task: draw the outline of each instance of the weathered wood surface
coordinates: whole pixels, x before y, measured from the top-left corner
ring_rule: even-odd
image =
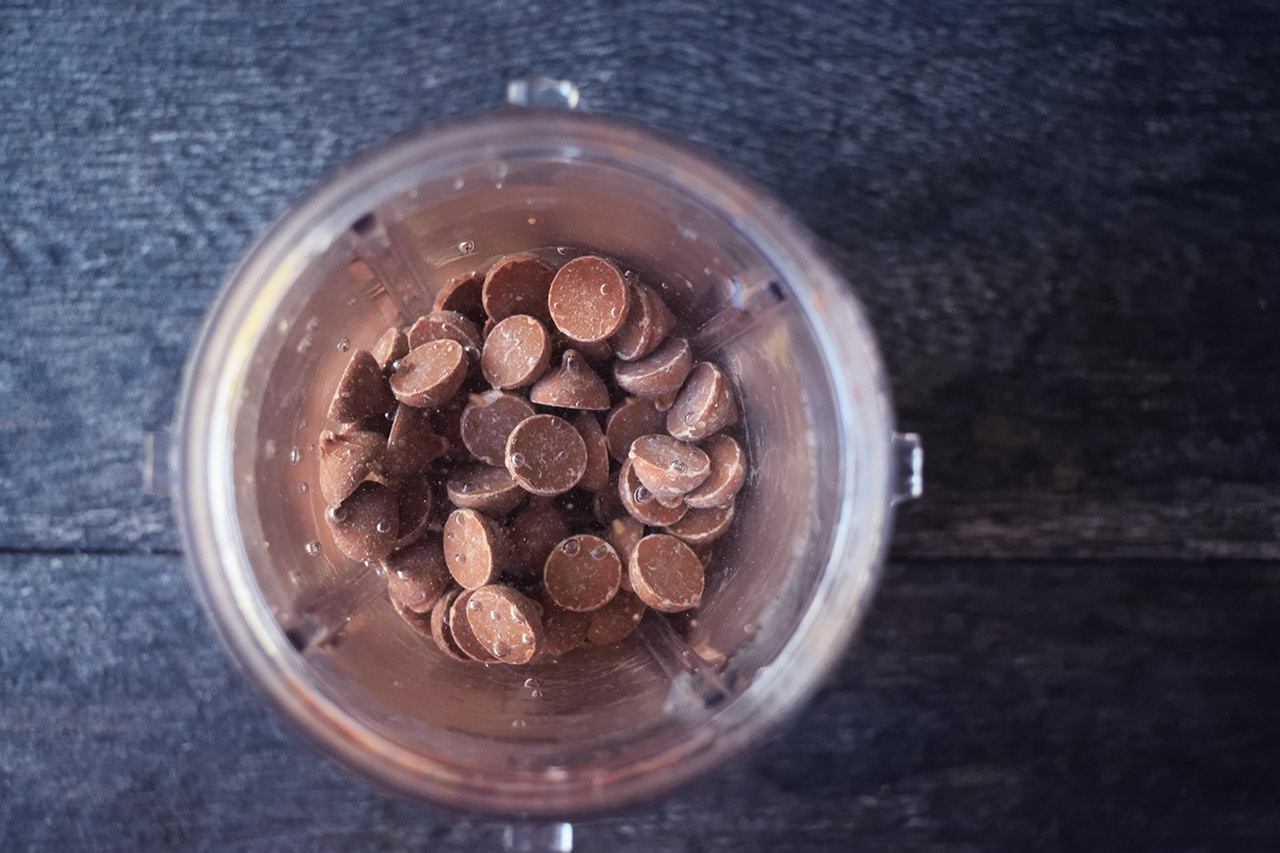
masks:
[[[892,566],[860,643],[812,705],[781,735],[735,768],[640,814],[579,826],[581,849],[605,851],[860,850],[1265,850],[1280,844],[1280,816],[1275,809],[1274,754],[1280,739],[1280,620],[1280,566],[1240,563],[1221,573],[1179,563],[929,562]],[[176,556],[0,556],[0,598],[6,605],[0,640],[0,833],[5,849],[475,850],[497,848],[497,829],[381,797],[319,758],[280,728],[231,669],[194,603]]]
[[[1277,753],[1276,609],[1280,527],[1280,239],[1280,9],[1277,4],[862,2],[612,4],[333,2],[123,4],[100,2],[0,4],[0,728],[0,848],[466,849],[495,842],[494,831],[379,798],[283,736],[230,671],[180,579],[168,506],[138,489],[143,427],[167,422],[186,352],[224,271],[288,202],[352,154],[416,123],[496,103],[508,79],[535,70],[576,79],[590,108],[629,115],[702,142],[777,192],[825,240],[863,299],[882,339],[904,426],[921,430],[928,446],[928,499],[900,514],[893,571],[856,655],[791,733],[737,770],[661,807],[580,831],[588,850],[807,849],[1273,849],[1280,845],[1270,758]]]

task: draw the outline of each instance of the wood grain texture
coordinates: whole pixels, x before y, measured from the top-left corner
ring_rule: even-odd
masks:
[[[7,70],[0,84],[7,129],[0,142],[0,277],[6,322],[0,324],[0,434],[0,548],[174,549],[167,507],[137,490],[143,427],[168,421],[184,358],[218,281],[251,239],[297,195],[358,150],[423,121],[496,103],[508,78],[535,69],[577,79],[591,108],[631,115],[700,141],[779,193],[829,245],[875,319],[906,426],[925,433],[932,500],[915,509],[900,554],[961,555],[1107,554],[1276,556],[1280,349],[1274,346],[1280,275],[1280,95],[1275,4],[1149,5],[1139,12],[1102,3],[1013,5],[948,2],[752,4],[708,11],[697,4],[663,0],[635,7],[590,2],[565,15],[544,4],[280,3],[243,5],[6,4],[0,15]],[[1116,522],[1131,500],[1145,507],[1130,529]],[[1243,495],[1242,522],[1219,522]]]
[[[1280,744],[1280,622],[1280,567],[1242,564],[1218,573],[1173,563],[946,563],[901,564],[891,568],[859,645],[810,707],[780,735],[737,766],[652,809],[578,827],[581,849],[631,851],[831,850],[952,851],[1055,849],[1194,850],[1264,850],[1280,844],[1272,759]],[[0,600],[5,602],[0,651],[4,698],[0,711],[0,836],[4,849],[472,850],[497,848],[494,826],[425,810],[376,794],[285,734],[231,669],[198,612],[175,556],[0,556]]]

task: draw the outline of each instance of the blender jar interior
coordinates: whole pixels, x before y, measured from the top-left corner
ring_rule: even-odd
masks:
[[[578,117],[511,112],[456,123],[359,163],[288,216],[236,272],[193,363],[187,397],[205,399],[205,417],[188,405],[181,428],[187,456],[184,498],[197,579],[227,644],[274,701],[326,750],[401,791],[471,809],[559,815],[598,810],[661,791],[727,757],[804,698],[841,652],[874,578],[888,516],[889,410],[873,342],[852,298],[823,288],[841,284],[772,205],[693,154],[625,124]],[[465,663],[449,659],[395,615],[378,572],[343,557],[326,534],[315,447],[334,388],[353,348],[369,349],[387,325],[412,323],[446,282],[483,271],[503,254],[538,252],[554,265],[584,252],[610,256],[662,294],[700,358],[714,361],[733,378],[751,471],[730,530],[717,544],[700,610],[678,617],[650,611],[638,631],[618,646],[579,650],[556,663],[519,667]]]

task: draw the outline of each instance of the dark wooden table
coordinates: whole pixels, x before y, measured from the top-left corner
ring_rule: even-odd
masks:
[[[858,647],[814,703],[783,736],[731,771],[658,808],[579,827],[581,849],[619,851],[862,850],[1265,850],[1280,847],[1280,346],[1280,13],[1268,3],[947,2],[558,4],[554,3],[17,3],[0,5],[0,849],[475,850],[497,846],[496,828],[417,808],[368,790],[286,735],[235,675],[191,598],[167,504],[139,491],[142,427],[168,422],[183,359],[220,279],[249,241],[297,195],[354,152],[419,122],[496,103],[507,79],[536,70],[577,80],[591,108],[633,116],[703,142],[777,191],[826,242],[866,303],[882,338],[904,426],[922,431],[929,449],[928,498],[902,513],[890,568]]]

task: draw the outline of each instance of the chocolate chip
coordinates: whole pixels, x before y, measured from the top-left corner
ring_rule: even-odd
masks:
[[[403,331],[396,327],[390,327],[377,341],[371,353],[384,372],[388,370],[394,362],[407,354],[410,348],[407,337]]]
[[[375,432],[356,431],[337,435],[327,430],[321,434],[318,446],[318,478],[321,494],[330,505],[340,504],[369,476],[381,470],[387,442],[383,436]]]
[[[394,549],[399,530],[397,497],[394,490],[377,482],[364,481],[343,502],[325,511],[325,517],[336,545],[343,554],[358,561],[380,560]]]
[[[463,463],[472,461],[471,455],[464,445],[461,433],[461,416],[464,411],[467,399],[466,395],[460,395],[432,409],[429,413],[434,430],[449,444],[444,458],[449,461]]]
[[[645,536],[636,546],[630,570],[634,592],[646,605],[665,612],[678,612],[699,606],[704,587],[703,567],[697,556],[687,544],[672,536],[661,534]]]
[[[454,600],[450,607],[448,617],[448,625],[454,641],[461,653],[470,659],[489,663],[498,661],[476,636],[470,623],[469,614],[473,609],[469,606],[476,590],[464,589]]]
[[[497,517],[505,515],[519,505],[526,495],[505,468],[499,468],[478,464],[458,471],[447,481],[447,491],[450,501],[457,507],[477,510],[490,516]]]
[[[452,340],[462,345],[470,360],[479,360],[482,341],[479,327],[461,313],[452,311],[435,311],[419,318],[408,331],[408,342],[411,349],[439,340]]]
[[[704,568],[704,570],[708,568],[714,556],[715,551],[715,547],[713,543],[706,543],[704,544],[690,544],[691,548],[698,557]]]
[[[529,506],[516,515],[509,528],[511,551],[510,560],[523,570],[521,574],[525,577],[536,577],[540,575],[547,558],[558,543],[569,535],[570,529],[564,514],[547,498],[531,498]]]
[[[630,307],[624,324],[611,340],[616,356],[623,361],[633,361],[648,355],[663,342],[675,326],[675,317],[657,293],[648,287],[634,286],[631,291]]]
[[[665,431],[666,416],[655,409],[651,401],[639,398],[628,398],[613,408],[607,417],[605,423],[605,433],[610,455],[619,462],[625,462],[632,443],[641,436]]]
[[[598,366],[602,365],[613,357],[613,350],[608,340],[593,342],[572,342],[572,346],[591,363]]]
[[[476,589],[495,580],[508,554],[508,547],[505,535],[494,521],[473,509],[459,509],[452,512],[445,523],[443,540],[448,569],[456,581],[466,589]]]
[[[545,327],[534,317],[526,315],[515,315],[505,318],[496,324],[485,340],[482,353],[481,364],[485,378],[495,389],[510,389],[532,384],[549,368],[551,353],[551,342]]]
[[[430,634],[442,652],[452,659],[463,661],[470,660],[462,652],[453,637],[450,622],[451,609],[462,591],[455,588],[448,591],[439,598],[431,610],[429,624]]]
[[[393,405],[394,399],[376,359],[367,351],[355,350],[341,378],[328,411],[328,418],[343,423],[353,423],[371,415],[383,413]]]
[[[708,362],[700,362],[695,365],[667,416],[666,424],[667,430],[673,437],[686,441],[699,441],[736,422],[737,410],[729,380],[718,367]]]
[[[643,485],[635,475],[632,462],[628,459],[623,465],[619,474],[619,485],[618,489],[621,502],[628,513],[643,524],[650,526],[664,526],[675,523],[684,516],[687,508],[682,502],[676,507],[666,507],[658,503],[651,492]]]
[[[570,422],[583,438],[587,453],[587,463],[579,487],[592,493],[607,489],[609,484],[610,460],[607,443],[602,429],[595,415],[585,412],[580,412],[573,417]]]
[[[492,656],[503,663],[518,665],[529,662],[537,651],[543,634],[541,607],[514,589],[499,585],[488,585],[475,591],[466,606],[467,618],[473,634]]]
[[[568,262],[556,274],[551,284],[549,296],[551,317],[560,331],[573,341],[592,342],[604,340],[617,332],[626,319],[630,295],[629,288],[622,275],[612,263],[600,257],[584,256]]]
[[[612,473],[606,488],[595,493],[592,502],[592,508],[595,519],[600,525],[607,525],[615,518],[628,514],[621,500],[619,493],[619,479],[617,473]]]
[[[543,634],[539,649],[539,658],[553,658],[561,656],[583,644],[592,621],[592,614],[574,611],[560,606],[548,595],[544,586],[540,586],[536,592],[537,600],[543,605]]]
[[[544,566],[543,582],[550,597],[560,606],[579,612],[591,611],[603,606],[617,593],[621,579],[621,562],[616,552],[604,539],[588,534],[580,534],[564,539],[549,555]]]
[[[420,473],[400,481],[397,488],[398,524],[398,534],[395,545],[397,549],[406,547],[420,538],[434,518],[436,502],[436,487],[428,475]]]
[[[413,545],[394,552],[383,560],[382,564],[387,573],[388,591],[392,600],[398,602],[415,613],[428,614],[451,582],[440,540],[433,538],[421,540]]]
[[[485,321],[485,313],[482,303],[483,278],[478,276],[453,280],[448,283],[437,294],[433,303],[433,311],[449,310],[462,314],[478,325]]]
[[[424,469],[447,452],[450,441],[434,432],[431,416],[423,410],[409,405],[398,405],[386,445],[384,468],[387,477],[394,479],[407,477]]]
[[[702,484],[684,496],[685,501],[691,509],[707,509],[722,506],[732,501],[746,481],[746,458],[738,442],[726,435],[718,434],[707,439],[701,446],[710,461],[710,475]]]
[[[556,416],[543,414],[526,419],[513,430],[507,442],[505,458],[507,469],[522,488],[534,494],[548,496],[565,493],[581,480],[587,464],[587,451],[581,435],[566,421]]]
[[[463,346],[453,340],[437,340],[412,349],[400,362],[399,366],[390,378],[391,389],[400,402],[417,407],[438,406],[449,400],[460,388],[466,376],[468,362]]]
[[[674,509],[684,505],[683,496],[667,496],[655,494],[654,499],[662,506],[669,509]]]
[[[417,633],[424,636],[431,636],[430,615],[425,613],[416,613],[394,597],[391,597],[391,604],[398,615]]]
[[[718,508],[689,510],[680,521],[666,526],[666,531],[690,544],[706,544],[714,541],[726,532],[734,516],[734,504],[730,503]]]
[[[555,272],[548,264],[533,256],[520,255],[507,258],[495,265],[485,277],[482,293],[483,307],[488,316],[496,321],[518,314],[530,315],[548,323],[551,319],[548,309],[548,295]]]
[[[629,515],[623,515],[613,519],[609,524],[606,534],[608,540],[620,557],[623,567],[623,575],[621,583],[621,588],[628,591],[632,589],[630,579],[629,572],[635,546],[646,534],[645,526],[640,522]]]
[[[644,614],[647,605],[634,594],[621,589],[614,598],[602,607],[591,613],[591,621],[585,638],[588,643],[594,645],[607,645],[622,641],[635,630]]]
[[[491,466],[503,466],[505,462],[505,446],[511,432],[520,422],[536,414],[535,409],[523,397],[500,391],[492,390],[480,395],[472,396],[462,413],[460,427],[462,441],[473,456]]]
[[[635,396],[668,402],[673,401],[685,382],[692,368],[692,355],[687,340],[680,338],[672,338],[652,353],[634,362],[614,364],[614,379],[622,389]]]
[[[560,365],[542,376],[532,388],[529,399],[534,404],[564,408],[602,411],[610,408],[609,392],[604,382],[591,368],[586,361],[576,350],[569,349],[564,352]]]
[[[633,465],[633,469],[641,484],[658,498],[678,499],[705,481],[710,473],[710,460],[706,453],[696,447],[677,440],[665,434],[652,434],[638,438],[632,443],[628,456]]]

